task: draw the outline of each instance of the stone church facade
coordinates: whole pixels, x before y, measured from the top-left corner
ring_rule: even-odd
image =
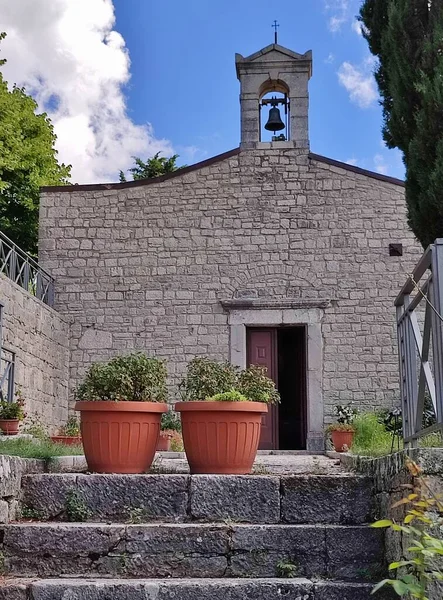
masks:
[[[91,362],[135,349],[166,358],[172,380],[177,381],[189,360],[197,355],[229,360],[243,367],[250,362],[265,364],[282,390],[282,405],[270,415],[264,448],[323,448],[324,424],[330,421],[334,405],[350,403],[368,410],[397,403],[399,392],[393,301],[421,252],[407,226],[403,182],[310,153],[308,130],[308,84],[312,71],[311,53],[301,55],[274,44],[247,58],[235,57],[241,89],[241,143],[240,148],[156,179],[119,184],[81,185],[42,189],[40,221],[40,263],[56,278],[55,307],[70,322],[70,391]],[[290,108],[286,141],[262,141],[259,105],[265,94],[275,91],[286,95]]]

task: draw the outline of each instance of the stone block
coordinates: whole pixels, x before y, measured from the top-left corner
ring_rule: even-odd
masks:
[[[76,579],[63,581],[57,580],[43,580],[31,584],[32,596],[33,600],[57,600],[68,597],[73,600],[207,600],[282,600],[314,600],[314,585],[310,580],[298,579],[284,581],[280,580],[261,579],[257,580],[197,580],[187,579],[179,581],[169,580],[146,581],[140,580],[103,580],[83,581]]]
[[[282,575],[278,567],[279,562],[293,565],[296,569],[295,575],[299,577],[320,577],[325,575],[327,569],[326,564],[325,532],[323,527],[313,527],[286,525],[263,525],[259,526],[235,526],[232,530],[232,554],[230,564],[230,577],[277,577]]]
[[[341,475],[335,476],[317,475],[282,476],[281,520],[287,523],[303,523],[356,524],[370,522],[374,514],[373,497],[370,479],[365,477]]]
[[[174,521],[182,521],[186,519],[187,511],[189,477],[184,475],[102,475],[94,474],[92,475],[77,475],[77,482],[78,491],[84,499],[94,518],[128,521],[135,508],[140,514],[140,518],[146,522],[153,520]]]
[[[69,491],[76,488],[76,474],[40,474],[38,475],[28,475],[23,478],[22,485],[22,495],[21,497],[22,505],[37,510],[42,519],[52,519],[64,513]]]
[[[0,501],[0,524],[4,524],[9,522],[9,505],[7,501],[1,500]]]
[[[377,581],[386,575],[386,564],[384,556],[384,534],[383,530],[362,526],[348,526],[344,527],[326,526],[326,544],[328,577],[345,580],[359,580]]]
[[[112,520],[118,522],[128,522],[136,511],[138,518],[145,522],[153,520],[174,521],[186,520],[188,497],[188,476],[180,475],[128,475],[44,474],[36,476],[28,476],[24,478],[22,500],[24,504],[38,510],[45,519],[64,516],[69,491],[75,490],[90,513],[91,520]]]
[[[0,582],[0,600],[28,600],[28,595],[27,591],[28,587],[25,583],[10,581]]]
[[[381,590],[374,596],[370,595],[375,584],[367,583],[368,584],[345,582],[335,582],[324,581],[315,583],[315,600],[370,600],[374,598],[378,600],[395,600],[399,597],[389,588]]]
[[[210,521],[231,520],[235,522],[260,523],[278,523],[280,519],[280,481],[278,477],[266,476],[230,476],[208,475],[191,476],[190,499],[190,508],[192,520]]]

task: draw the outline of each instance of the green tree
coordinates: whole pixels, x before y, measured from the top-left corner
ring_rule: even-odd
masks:
[[[176,154],[168,158],[160,156],[160,152],[157,152],[154,156],[144,161],[138,157],[134,157],[135,166],[127,170],[132,174],[133,180],[138,180],[152,178],[164,175],[175,171],[183,167],[179,167],[175,164],[179,156]],[[127,180],[123,171],[120,171],[120,176],[119,178],[120,182],[126,182]]]
[[[425,0],[365,0],[361,9],[360,18],[364,25],[364,33],[371,51],[379,60],[379,66],[375,74],[382,100],[384,119],[383,135],[388,147],[400,149],[403,153],[406,170],[406,195],[409,225],[424,247],[433,242],[435,238],[443,236],[443,11],[441,2]]]
[[[62,185],[68,183],[70,174],[70,166],[58,163],[56,150],[54,146],[56,139],[51,122],[45,113],[36,115],[37,104],[23,89],[15,86],[10,90],[0,71],[0,230],[26,251],[35,254],[37,249],[38,227],[39,187],[45,185]],[[0,43],[5,37],[6,33],[0,33]],[[0,59],[0,70],[6,60]]]

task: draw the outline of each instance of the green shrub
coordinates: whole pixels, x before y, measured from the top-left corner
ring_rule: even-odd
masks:
[[[88,370],[83,382],[77,387],[76,396],[79,400],[90,401],[140,401],[165,402],[167,397],[166,379],[167,373],[164,361],[149,357],[142,353],[135,353],[116,357],[105,363],[95,363]]]
[[[234,389],[227,392],[221,393],[206,399],[209,401],[228,402],[245,402],[249,399],[238,391]]]
[[[30,458],[49,459],[58,456],[81,455],[84,453],[82,446],[69,446],[53,443],[49,440],[32,440],[24,438],[2,440],[0,437],[0,455],[18,456],[25,458]]]
[[[392,444],[392,437],[383,424],[379,422],[379,418],[376,413],[363,413],[356,416],[353,425],[355,428],[355,435],[351,449],[352,453],[357,454],[371,456],[377,456],[390,453]]]
[[[198,401],[211,400],[217,396],[236,393],[245,397],[247,401],[252,401],[270,403],[275,403],[279,401],[280,397],[273,381],[269,378],[265,367],[257,366],[252,366],[242,371],[228,362],[219,362],[204,358],[195,358],[189,363],[186,375],[179,386],[183,401]]]
[[[237,370],[233,365],[228,362],[219,362],[211,360],[207,358],[195,358],[188,363],[187,373],[179,385],[180,392],[184,401],[203,401],[205,399],[230,390],[235,387],[237,376]]]
[[[443,541],[442,537],[443,521],[443,503],[440,496],[434,494],[427,484],[420,468],[412,460],[407,460],[406,465],[414,481],[413,485],[405,484],[406,493],[403,499],[394,504],[392,508],[404,505],[409,507],[406,516],[401,524],[388,519],[378,521],[371,526],[378,528],[389,528],[405,537],[404,543],[398,545],[400,555],[399,560],[389,564],[389,570],[397,573],[397,579],[385,579],[376,586],[372,593],[387,585],[391,586],[399,596],[406,598],[416,598],[422,600],[428,600],[431,596],[431,589],[437,584],[443,583]],[[406,547],[406,558],[402,556],[401,547]]]
[[[168,410],[168,412],[162,414],[161,421],[161,431],[172,431],[181,432],[181,423],[180,416],[176,412],[172,410]]]

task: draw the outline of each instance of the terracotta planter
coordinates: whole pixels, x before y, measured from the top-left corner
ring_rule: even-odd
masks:
[[[51,438],[50,438],[53,443],[57,443],[69,446],[77,445],[81,445],[83,439],[79,436],[51,436]]]
[[[267,404],[256,402],[211,402],[198,401],[194,402],[180,402],[175,405],[175,410],[181,413],[183,441],[191,473],[232,474],[247,474],[251,472],[260,439],[262,414],[268,411]]]
[[[170,451],[171,442],[171,438],[170,434],[168,434],[164,435],[163,432],[160,432],[159,441],[158,439],[157,447],[157,451]]]
[[[354,431],[342,431],[336,430],[331,432],[331,436],[334,447],[337,452],[345,452],[350,449],[352,444],[355,433]]]
[[[17,419],[0,419],[0,428],[4,435],[17,435],[19,431],[19,425],[20,421]]]
[[[113,402],[106,401],[88,402],[82,401],[76,403],[75,409],[81,413],[81,433],[85,455],[89,470],[98,473],[110,473],[133,474],[146,472],[150,467],[154,457],[160,431],[161,415],[169,409],[166,403],[139,402]]]

